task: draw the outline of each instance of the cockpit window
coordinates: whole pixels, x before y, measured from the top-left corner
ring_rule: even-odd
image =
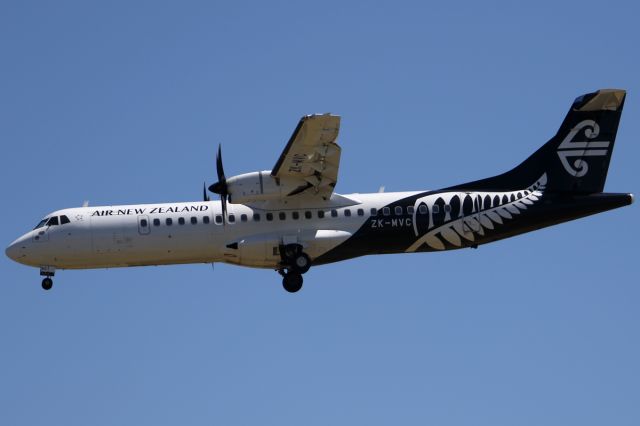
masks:
[[[46,225],[49,226],[59,225],[59,221],[57,216],[53,216],[47,221]]]
[[[37,226],[33,229],[37,229],[40,228],[44,226],[48,219],[49,218],[46,218],[42,220],[36,225]]]
[[[65,215],[61,215],[63,216],[60,216],[60,224],[63,225],[69,223],[71,223],[70,222],[69,218]]]

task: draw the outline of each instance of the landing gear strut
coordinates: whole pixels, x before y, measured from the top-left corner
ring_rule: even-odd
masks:
[[[302,288],[303,282],[302,274],[306,273],[311,268],[311,261],[308,255],[302,251],[302,246],[298,244],[288,244],[280,247],[280,251],[282,260],[282,268],[278,270],[283,279],[282,283],[284,288],[287,292],[294,293],[298,291]]]
[[[45,290],[49,290],[52,288],[53,284],[53,280],[51,279],[55,274],[55,268],[53,267],[44,266],[40,268],[40,275],[45,277],[42,281],[41,287]]]

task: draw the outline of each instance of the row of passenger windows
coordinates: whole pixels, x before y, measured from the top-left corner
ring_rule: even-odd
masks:
[[[299,220],[303,217],[306,219],[312,219],[314,214],[310,211],[301,212],[295,211],[290,213],[291,220]],[[317,217],[321,219],[328,215],[335,218],[339,216],[338,210],[333,209],[329,211],[318,210],[316,213]],[[370,208],[370,214],[374,216],[381,212],[383,216],[387,216],[391,215],[391,209],[387,206],[379,210],[375,208]],[[262,220],[262,213],[254,213],[250,216],[253,221],[258,222]],[[273,221],[276,216],[274,213],[269,212],[263,215],[267,221]],[[226,219],[230,223],[235,223],[237,219],[238,215],[234,214],[229,214]],[[283,221],[288,219],[287,212],[277,212],[278,219]],[[393,211],[397,215],[402,215],[405,211],[402,206],[396,206]],[[249,215],[245,214],[239,214],[239,222],[245,222],[249,221]],[[342,213],[344,217],[351,217],[353,212],[349,209],[344,209]],[[215,215],[215,224],[222,224],[223,220],[222,215]],[[418,212],[425,215],[428,211],[425,205],[421,205]],[[406,214],[414,214],[414,206],[406,206]],[[353,213],[358,216],[364,216],[365,210],[360,208]],[[173,225],[174,221],[172,218],[165,218],[165,224],[169,226]],[[185,225],[186,221],[182,216],[177,219],[178,225]],[[194,216],[190,218],[190,223],[194,225],[198,223],[198,218]],[[161,222],[159,218],[153,219],[153,226],[160,226]],[[208,216],[202,216],[202,222],[208,224],[210,220]],[[144,227],[148,226],[147,219],[142,219],[140,224]]]
[[[328,215],[331,217],[339,217],[339,212],[335,208],[329,211],[319,210],[316,213],[317,217],[321,219]],[[302,218],[301,212],[294,211],[290,213],[291,219],[298,220]],[[262,215],[259,213],[253,213],[251,216],[252,220],[257,222],[262,220]],[[401,215],[405,212],[402,206],[396,206],[393,212],[397,215]],[[269,212],[263,215],[267,221],[273,221],[275,217],[274,213]],[[385,217],[391,215],[391,208],[385,207],[380,210]],[[278,212],[277,216],[279,220],[287,220],[287,212]],[[342,211],[343,217],[351,217],[352,215],[352,210],[347,208]],[[229,214],[227,218],[229,223],[235,223],[237,218],[235,214]],[[310,211],[305,211],[303,215],[305,219],[312,219],[314,214]],[[241,214],[239,217],[240,222],[247,222],[250,217],[246,214]],[[218,225],[223,223],[222,215],[215,215],[215,221]],[[364,216],[365,210],[360,208],[353,213],[358,216]],[[414,214],[414,206],[408,206],[406,209],[407,214]],[[369,213],[373,216],[377,215],[379,210],[375,208],[371,208]],[[423,205],[419,209],[419,213],[426,214],[428,209]]]
[[[52,226],[70,223],[69,219],[65,214],[44,219],[33,229],[37,229],[44,226]],[[309,219],[313,219],[313,213],[309,211],[300,212],[294,211],[290,213],[292,220],[298,220],[302,218]],[[316,214],[318,218],[324,218],[326,214],[334,218],[339,216],[338,210],[333,209],[329,211],[318,210]],[[380,210],[373,208],[370,209],[370,214],[374,216],[381,212],[385,216],[391,215],[391,208],[385,207]],[[402,206],[396,206],[393,211],[397,215],[402,215],[405,210]],[[255,213],[251,216],[253,221],[260,222],[263,216],[259,213]],[[279,212],[277,215],[279,220],[287,220],[287,212]],[[269,212],[264,215],[267,221],[274,221],[274,213]],[[352,217],[352,211],[348,208],[343,210],[343,217]],[[228,222],[232,223],[236,222],[236,214],[229,214],[227,218]],[[198,217],[193,216],[189,218],[189,223],[194,225],[199,223]],[[242,222],[247,222],[250,217],[246,214],[241,214],[238,219]],[[187,222],[185,217],[179,217],[177,220],[178,225],[185,225]],[[418,212],[425,215],[428,211],[425,205],[421,205]],[[414,214],[414,206],[406,206],[406,214]],[[360,208],[354,211],[357,216],[364,216],[364,209]],[[215,215],[215,222],[221,225],[223,221],[221,215]],[[165,218],[165,224],[169,226],[173,225],[174,220],[171,218]],[[201,218],[202,223],[206,224],[210,223],[210,219],[207,215]],[[150,225],[146,219],[142,219],[140,223],[141,227],[146,227]],[[158,217],[153,220],[153,226],[160,226],[161,222]],[[434,206],[434,213],[438,213],[436,209],[439,206]]]
[[[189,219],[190,224],[195,225],[199,223],[198,218],[194,216]],[[184,225],[187,223],[185,217],[181,217],[176,221],[180,225]],[[206,224],[210,223],[210,217],[206,216],[201,217],[202,223]],[[169,226],[173,225],[174,222],[172,218],[165,218],[165,224]],[[148,221],[145,219],[140,220],[140,226],[145,227],[149,225]],[[160,226],[161,222],[159,218],[155,218],[153,221],[153,226]]]
[[[44,226],[52,226],[70,223],[69,219],[66,215],[62,215],[43,219],[34,229],[37,229]],[[407,206],[406,209],[400,206],[395,206],[394,211],[394,215],[403,215],[406,210],[406,214],[413,214],[415,210],[413,206]],[[338,210],[333,209],[329,211],[318,210],[316,213],[318,218],[322,219],[327,214],[334,218],[339,216]],[[376,216],[381,211],[383,216],[391,216],[391,209],[388,207],[384,207],[380,210],[373,208],[370,209],[370,216]],[[301,212],[293,211],[290,216],[294,220],[298,220],[302,217]],[[427,214],[428,212],[426,205],[422,204],[417,211],[421,214]],[[236,223],[236,214],[229,214],[227,219],[229,223]],[[310,211],[304,211],[303,215],[305,219],[312,219],[314,214]],[[266,221],[274,221],[274,213],[269,212],[265,214]],[[348,208],[343,210],[343,217],[352,217],[352,211]],[[260,213],[252,213],[252,220],[258,222],[262,217]],[[279,212],[278,215],[279,220],[287,220],[287,212]],[[241,214],[239,217],[241,222],[246,222],[250,219],[247,214]],[[223,224],[222,215],[215,215],[215,223],[219,224]],[[364,209],[360,208],[354,211],[357,216],[364,216]],[[177,221],[179,225],[185,225],[187,220],[183,217],[179,217]],[[193,216],[188,220],[193,225],[198,224],[198,218]],[[439,214],[439,205],[432,205],[433,214]],[[165,218],[165,224],[169,226],[173,225],[173,218]],[[202,216],[202,223],[207,224],[211,222],[208,216]],[[153,219],[153,226],[160,226],[161,222],[159,218]],[[148,223],[146,219],[142,219],[140,223],[141,227],[147,227]],[[445,212],[451,212],[451,206],[447,204],[443,206]],[[499,205],[499,197],[497,197],[497,202]],[[515,198],[512,194],[511,201]],[[527,195],[527,191],[525,191],[525,196]],[[520,198],[520,192],[517,197]]]
[[[399,216],[405,214],[412,215],[415,211],[414,206],[395,206],[393,210],[394,214]],[[313,215],[312,211],[306,211],[302,212],[294,211],[290,213],[291,219],[298,220],[303,217],[306,219],[312,219]],[[335,208],[328,211],[320,210],[316,211],[317,217],[321,219],[328,215],[334,218],[339,216],[339,212]],[[390,216],[392,211],[390,207],[383,207],[382,209],[370,208],[370,216],[377,216],[380,212],[384,216]],[[418,214],[428,214],[428,209],[425,204],[421,204],[418,209]],[[262,217],[261,213],[253,213],[251,216],[252,220],[257,222],[261,221]],[[287,212],[282,211],[277,213],[278,220],[287,220]],[[266,221],[273,221],[275,217],[274,213],[269,212],[264,214]],[[343,217],[352,217],[352,209],[347,208],[342,211]],[[239,222],[247,222],[250,217],[246,214],[239,214]],[[235,223],[237,218],[236,214],[229,214],[227,218],[229,223]],[[440,206],[436,204],[432,206],[432,214],[440,214]],[[355,210],[354,214],[358,216],[364,216],[365,212],[361,207]],[[222,224],[223,220],[222,215],[216,215],[214,220],[216,224]],[[443,207],[444,212],[449,213],[452,209],[451,205],[445,204]],[[190,224],[198,224],[198,217],[190,217]],[[511,201],[521,198],[521,192],[516,195],[511,195]],[[488,195],[484,201],[486,206],[491,204],[491,199]],[[201,218],[204,224],[209,224],[209,217],[205,216]],[[172,225],[174,220],[168,217],[165,221],[167,225]],[[495,197],[494,204],[499,206],[500,200],[499,195]],[[185,225],[185,218],[178,219],[178,225]],[[160,226],[160,219],[153,219],[154,226]],[[502,200],[503,204],[510,200],[505,195]],[[147,226],[146,219],[141,222],[141,226]],[[61,223],[69,223],[65,215],[60,218],[65,218],[67,222]],[[524,191],[524,196],[528,195],[528,191]],[[54,216],[51,220],[56,219]]]

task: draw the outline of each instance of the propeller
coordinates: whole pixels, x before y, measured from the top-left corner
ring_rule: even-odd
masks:
[[[223,167],[221,149],[221,145],[219,145],[217,154],[216,159],[216,168],[217,172],[218,180],[217,182],[209,186],[209,191],[220,195],[221,202],[222,206],[222,210],[223,224],[227,223],[226,222],[227,210],[227,203],[229,195],[227,183]]]
[[[204,202],[209,202],[210,200],[210,198],[207,193],[206,182],[203,185],[203,198]]]

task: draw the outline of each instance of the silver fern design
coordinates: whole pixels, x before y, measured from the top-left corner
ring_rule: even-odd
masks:
[[[474,244],[478,236],[485,236],[485,230],[492,230],[518,215],[541,199],[547,184],[547,176],[545,172],[534,184],[523,190],[506,192],[480,192],[466,193],[452,192],[429,195],[416,200],[414,207],[413,221],[415,234],[418,238],[405,252],[413,252],[425,245],[432,249],[439,250],[445,250],[447,243],[456,247]]]

